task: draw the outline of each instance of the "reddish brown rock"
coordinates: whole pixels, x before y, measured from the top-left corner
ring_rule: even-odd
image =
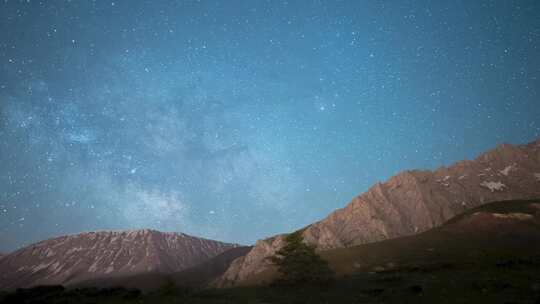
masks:
[[[82,233],[75,235],[64,236],[43,241],[18,250],[0,259],[0,288],[5,289],[46,284],[61,284],[68,285],[86,280],[126,276],[142,273],[173,273],[192,267],[236,246],[236,245],[195,237],[179,233],[164,233],[152,230],[137,230],[116,232],[110,231]]]

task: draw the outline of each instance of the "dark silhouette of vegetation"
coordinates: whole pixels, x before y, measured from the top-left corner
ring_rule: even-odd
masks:
[[[162,285],[159,289],[152,293],[155,295],[161,298],[173,298],[171,299],[185,297],[189,295],[195,290],[194,288],[190,288],[186,286],[181,286],[177,285],[171,280],[167,280],[164,285]]]
[[[59,285],[52,285],[50,286],[39,286],[31,288],[20,288],[11,293],[0,294],[0,304],[7,304],[65,304],[74,303],[79,304],[102,303],[127,303],[140,302],[142,294],[140,290],[134,289],[128,289],[120,287],[106,288],[96,288],[68,289]]]
[[[271,262],[275,264],[281,274],[281,278],[275,283],[287,285],[295,285],[307,283],[327,283],[333,280],[333,273],[327,262],[317,254],[314,247],[304,242],[301,230],[290,234],[285,237],[285,246],[278,251],[270,258]]]

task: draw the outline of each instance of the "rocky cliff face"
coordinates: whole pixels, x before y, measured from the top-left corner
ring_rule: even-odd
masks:
[[[366,192],[353,199],[346,207],[336,210],[324,219],[306,227],[303,233],[306,241],[316,246],[320,250],[346,247],[419,233],[439,225],[454,216],[466,210],[486,203],[495,201],[540,198],[540,139],[527,145],[517,146],[505,144],[481,155],[473,161],[461,161],[449,167],[442,167],[435,171],[407,171],[394,176],[384,183],[378,183]],[[253,249],[245,256],[234,261],[222,277],[216,282],[217,286],[229,286],[248,283],[255,276],[269,267],[265,258],[272,255],[280,248],[283,236],[277,236],[264,240],[258,241]]]
[[[0,259],[0,288],[4,289],[45,284],[62,284],[67,285],[86,280],[129,275],[148,272],[170,273],[180,271],[198,264],[236,246],[234,245],[194,237],[179,233],[166,233],[150,230],[135,230],[137,231],[105,232],[92,232],[60,237],[43,241],[18,250]]]

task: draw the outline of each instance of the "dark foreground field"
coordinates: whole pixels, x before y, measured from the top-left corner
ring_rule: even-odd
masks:
[[[17,291],[3,296],[0,303],[116,303],[540,303],[540,256],[518,259],[488,259],[481,263],[456,265],[451,263],[427,265],[398,270],[359,274],[338,280],[325,286],[313,285],[290,287],[247,287],[217,290],[213,289],[201,290],[186,289],[170,286],[166,286],[155,292],[143,294],[136,290],[120,289],[82,289],[66,290],[61,287],[44,287]]]

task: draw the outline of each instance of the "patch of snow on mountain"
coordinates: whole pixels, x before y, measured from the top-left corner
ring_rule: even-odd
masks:
[[[114,271],[114,267],[113,266],[109,266],[105,271],[104,273],[108,274],[109,273],[110,273]]]
[[[82,251],[83,249],[80,245],[79,247],[75,247],[70,249],[66,252],[66,255],[69,255],[79,251]]]
[[[524,220],[529,220],[534,218],[533,215],[528,214],[524,213],[511,213],[505,214],[497,213],[493,213],[493,216],[497,218],[509,219]]]
[[[450,183],[448,182],[451,177],[451,176],[446,175],[448,176],[445,176],[445,177],[441,179],[437,179],[436,182],[446,187],[450,186]]]
[[[88,271],[91,272],[96,272],[98,268],[98,263],[101,258],[100,258],[96,260],[95,260],[93,264],[89,267]]]
[[[57,261],[50,266],[51,270],[53,270],[53,271],[57,269],[60,265],[60,263],[61,262]]]
[[[55,255],[54,251],[52,249],[48,248],[45,251],[46,256],[47,258]]]
[[[32,271],[32,273],[34,273],[46,268],[47,268],[53,263],[51,262],[49,263],[41,263],[33,268]]]
[[[505,185],[499,181],[498,182],[488,181],[484,181],[479,185],[489,189],[491,192],[498,191],[503,191],[506,186],[507,185]]]
[[[514,165],[508,165],[510,166],[506,166],[504,169],[499,171],[502,175],[507,176],[508,176],[508,175],[513,168],[514,170]]]

